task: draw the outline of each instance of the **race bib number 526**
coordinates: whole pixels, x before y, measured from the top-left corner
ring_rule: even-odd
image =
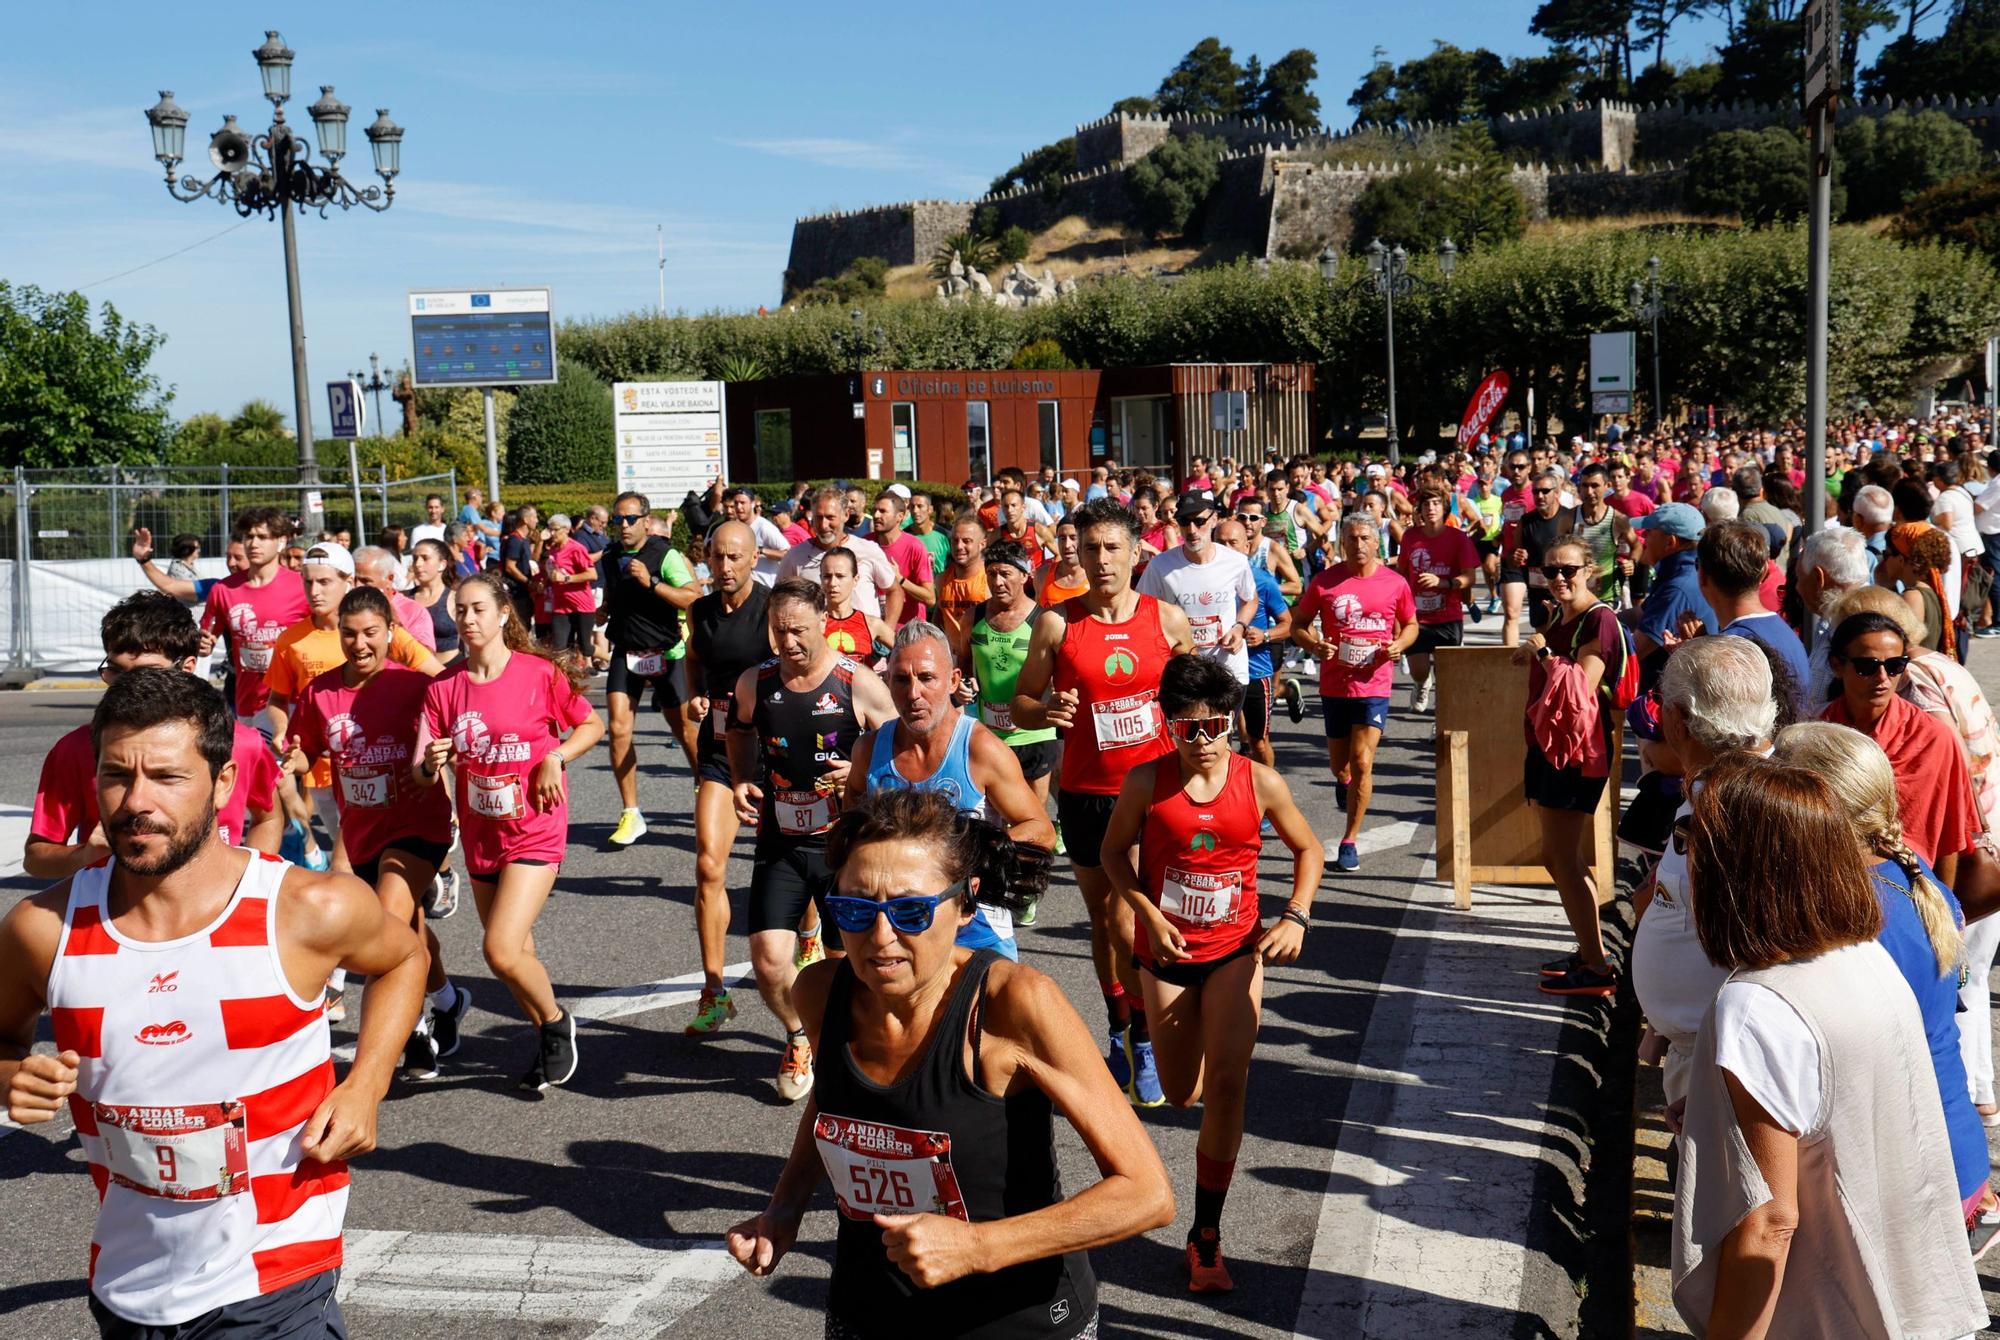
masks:
[[[876,1214],[932,1213],[970,1222],[950,1159],[951,1138],[948,1133],[916,1130],[821,1113],[815,1121],[814,1138],[844,1217],[866,1221]]]

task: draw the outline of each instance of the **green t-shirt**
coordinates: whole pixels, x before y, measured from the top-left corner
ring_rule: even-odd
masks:
[[[695,575],[684,554],[676,549],[669,548],[660,564],[660,577],[671,586],[684,586],[694,581]],[[688,617],[686,609],[678,612],[681,625],[681,637],[678,643],[663,655],[666,660],[684,660],[689,642]]]
[[[942,575],[950,557],[949,539],[945,533],[934,525],[930,532],[924,533],[915,530],[913,521],[907,521],[903,529],[924,544],[932,559],[934,574]]]

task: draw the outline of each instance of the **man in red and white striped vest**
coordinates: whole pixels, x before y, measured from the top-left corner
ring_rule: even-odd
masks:
[[[90,1254],[91,1311],[104,1337],[172,1337],[193,1330],[293,1337],[345,1336],[335,1296],[349,1175],[343,1159],[374,1148],[377,1110],[421,1005],[426,959],[413,932],[386,917],[372,889],[351,875],[311,872],[219,841],[215,810],[234,785],[233,714],[212,687],[176,668],[143,668],[121,676],[101,698],[92,723],[98,807],[112,856],[17,904],[0,924],[0,1074],[11,1119],[27,1124],[72,1115],[101,1202]],[[336,966],[370,977],[355,1061],[346,1079],[336,1084],[321,993]],[[50,1010],[57,1054],[29,1054],[42,1008]]]

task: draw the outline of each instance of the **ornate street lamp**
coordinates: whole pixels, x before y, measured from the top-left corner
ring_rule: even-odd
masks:
[[[382,426],[381,393],[391,388],[392,382],[381,377],[379,354],[371,353],[369,357],[370,373],[366,377],[360,370],[351,370],[348,375],[350,379],[358,385],[359,389],[372,397],[376,424],[376,437],[382,436]]]
[[[311,505],[318,497],[319,476],[314,446],[294,216],[310,210],[325,218],[329,208],[350,209],[357,205],[379,213],[392,206],[403,132],[382,108],[366,130],[381,185],[356,185],[340,173],[351,109],[335,97],[332,85],[321,86],[321,98],[308,108],[325,167],[312,162],[313,147],[286,122],[284,106],[291,96],[291,70],[295,55],[275,30],[267,30],[265,43],[254,51],[265,95],[274,108],[271,125],[260,135],[244,131],[231,115],[211,138],[207,156],[215,169],[213,176],[175,175],[184,158],[188,114],[163,90],[159,103],[147,110],[155,158],[164,167],[166,187],[174,198],[187,203],[211,198],[247,218],[260,213],[281,220],[289,312],[298,448],[301,519],[310,532],[320,528],[320,510]]]
[[[1401,245],[1387,247],[1378,237],[1365,249],[1369,268],[1353,287],[1365,287],[1383,298],[1385,306],[1385,339],[1387,359],[1387,398],[1386,431],[1389,460],[1392,467],[1400,463],[1400,442],[1396,400],[1394,310],[1397,297],[1405,297],[1420,287],[1436,287],[1435,283],[1408,271],[1409,255]],[[1449,281],[1455,269],[1458,250],[1448,237],[1438,246],[1437,261],[1443,282]],[[1318,257],[1318,270],[1330,290],[1336,281],[1340,258],[1329,244]]]

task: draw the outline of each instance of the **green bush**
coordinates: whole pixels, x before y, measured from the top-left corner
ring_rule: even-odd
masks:
[[[557,381],[553,385],[525,387],[519,392],[510,419],[509,448],[504,466],[508,483],[549,483],[610,477],[615,474],[614,407],[610,389],[588,365],[565,358],[560,361]]]
[[[1891,234],[1901,240],[1913,242],[1925,240],[1950,241],[1980,252],[2000,263],[2000,168],[1989,168],[1983,171],[1963,175],[1929,190],[1911,201],[1891,227]]]
[[[998,263],[1005,265],[1025,260],[1030,252],[1034,236],[1025,229],[1017,225],[1004,229],[998,236],[994,244],[995,257]]]
[[[1199,213],[1219,180],[1220,142],[1209,136],[1170,137],[1125,171],[1126,192],[1143,227],[1151,237],[1190,236],[1199,226]]]
[[[1053,339],[1043,338],[1023,346],[1009,363],[1010,368],[1025,370],[1069,370],[1077,366],[1068,357],[1059,343]]]
[[[1760,226],[1803,217],[1808,209],[1811,174],[1809,146],[1796,130],[1772,125],[1757,131],[1733,130],[1714,135],[1692,154],[1687,165],[1684,192],[1687,205],[1698,213],[1740,217],[1747,223]],[[1837,171],[1833,190],[1832,213],[1844,215],[1845,180]]]
[[[1838,171],[1844,175],[1847,191],[1845,217],[1861,220],[1898,212],[1916,196],[1951,179],[1980,169],[1983,156],[1978,139],[1969,127],[1939,111],[1929,110],[1912,115],[1899,109],[1878,120],[1863,116],[1841,130],[1838,142]]]

